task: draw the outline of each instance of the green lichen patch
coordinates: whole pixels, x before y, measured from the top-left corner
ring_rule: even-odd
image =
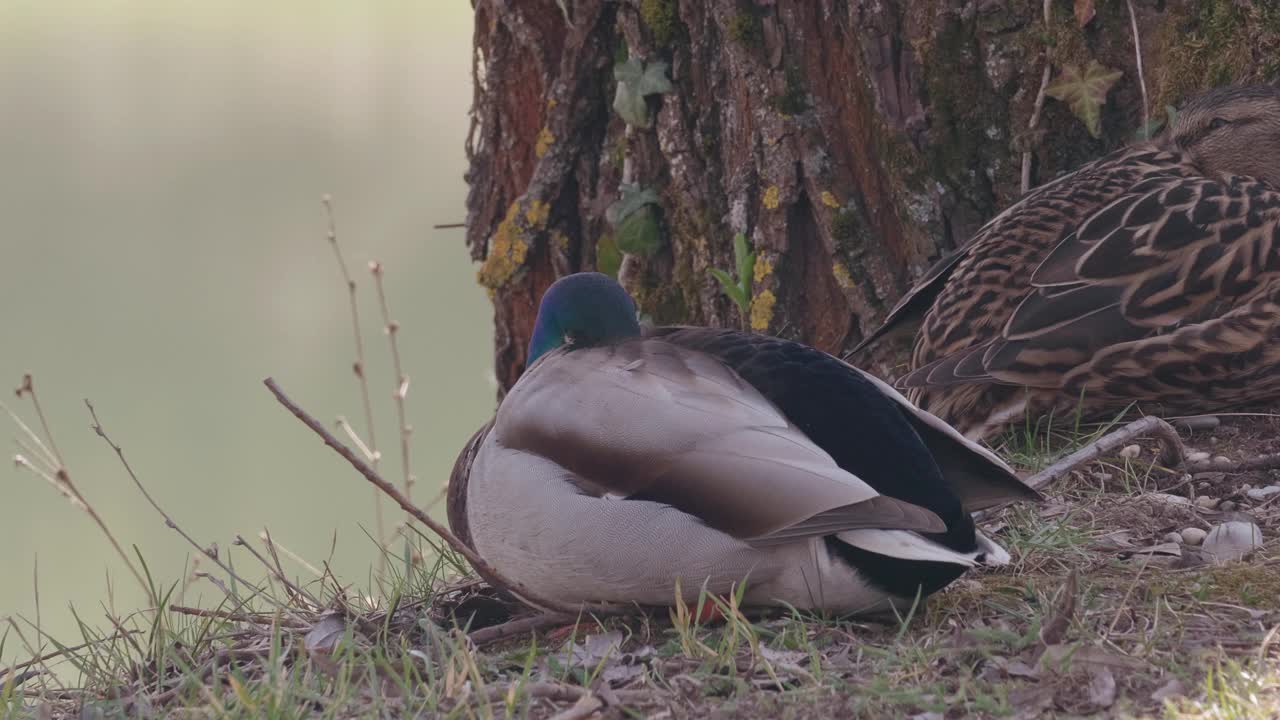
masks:
[[[681,33],[683,28],[678,12],[675,0],[642,0],[640,4],[640,13],[642,21],[649,31],[656,46],[660,48],[669,48]]]
[[[764,42],[763,20],[759,12],[753,8],[740,11],[731,17],[727,30],[730,38],[739,46],[748,50],[757,50],[763,48]]]

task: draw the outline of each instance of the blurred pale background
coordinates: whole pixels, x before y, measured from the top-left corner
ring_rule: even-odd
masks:
[[[272,400],[260,380],[272,374],[294,398],[329,424],[340,413],[362,424],[345,290],[325,239],[320,196],[333,194],[342,245],[359,281],[380,436],[390,476],[398,476],[390,363],[365,262],[382,260],[394,316],[402,323],[402,354],[412,381],[409,406],[418,500],[434,494],[462,444],[492,409],[490,311],[463,246],[461,230],[432,230],[431,225],[464,219],[464,143],[471,89],[471,11],[467,1],[255,0],[0,0],[0,383],[6,402],[31,418],[30,406],[9,392],[30,369],[73,478],[125,544],[138,544],[160,580],[178,581],[190,552],[140,497],[106,446],[92,434],[81,398],[89,397],[155,497],[197,538],[227,548],[237,532],[250,537],[267,525],[277,539],[315,562],[324,559],[337,532],[336,572],[363,587],[374,559],[372,489]],[[117,609],[135,608],[142,597],[91,522],[41,481],[5,462],[0,469],[0,613],[36,617],[31,578],[37,554],[43,624],[57,636],[75,638],[69,605],[101,625],[110,575]],[[0,435],[10,457],[16,432],[5,419]],[[215,588],[198,585],[206,603],[217,600]],[[11,638],[5,656],[23,655]]]

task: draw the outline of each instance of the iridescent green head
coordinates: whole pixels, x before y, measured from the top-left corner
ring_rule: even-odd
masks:
[[[612,278],[600,273],[587,272],[564,276],[549,287],[542,298],[529,347],[526,367],[530,366],[544,354],[566,344],[587,346],[597,345],[640,335],[640,330],[635,303],[623,288]]]

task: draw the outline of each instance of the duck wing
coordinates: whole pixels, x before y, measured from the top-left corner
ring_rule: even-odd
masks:
[[[1250,177],[1158,177],[1144,180],[1085,220],[1047,255],[1031,275],[1032,290],[1021,302],[998,337],[918,368],[899,382],[906,388],[960,383],[990,382],[1059,389],[1102,354],[1129,343],[1166,344],[1165,336],[1193,325],[1210,326],[1225,310],[1251,302],[1280,271],[1280,195]]]
[[[944,522],[930,510],[880,493],[857,476],[843,469],[758,391],[717,358],[655,338],[640,338],[602,347],[561,348],[531,367],[503,400],[488,441],[510,449],[541,455],[572,472],[581,482],[583,492],[615,495],[667,503],[730,535],[761,545],[856,529],[881,528],[933,532],[946,530]]]
[[[820,447],[835,458],[840,466],[862,478],[879,492],[929,509],[945,520],[956,544],[973,531],[967,513],[1010,501],[1039,499],[1040,495],[1024,484],[1012,469],[991,452],[964,437],[940,419],[914,406],[892,387],[872,375],[816,349],[782,339],[711,328],[668,327],[653,331],[670,342],[716,356],[776,405]]]

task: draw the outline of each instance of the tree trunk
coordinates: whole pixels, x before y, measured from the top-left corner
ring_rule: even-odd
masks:
[[[917,276],[1022,193],[1023,174],[1034,186],[1133,139],[1144,123],[1142,81],[1153,121],[1195,91],[1224,82],[1274,77],[1280,60],[1280,12],[1263,0],[1138,0],[1115,0],[1054,0],[1048,7],[1022,0],[562,0],[475,0],[475,98],[468,156],[467,242],[495,305],[495,370],[503,393],[521,374],[540,295],[557,276],[583,270],[618,271],[619,230],[606,214],[625,182],[653,191],[658,244],[623,255],[620,279],[653,322],[745,327],[790,338],[841,356],[872,330]],[[1043,96],[1044,68],[1056,79],[1065,67],[1085,68],[1091,60],[1124,73],[1106,97],[1096,138],[1066,103]],[[673,90],[644,96],[652,126],[629,126],[614,109],[614,65],[629,58],[666,63]],[[735,269],[733,236],[740,231],[757,254],[747,306],[741,311],[709,271]],[[889,376],[908,338],[899,338],[854,361]],[[1144,73],[1138,74],[1134,39],[1140,40]]]

